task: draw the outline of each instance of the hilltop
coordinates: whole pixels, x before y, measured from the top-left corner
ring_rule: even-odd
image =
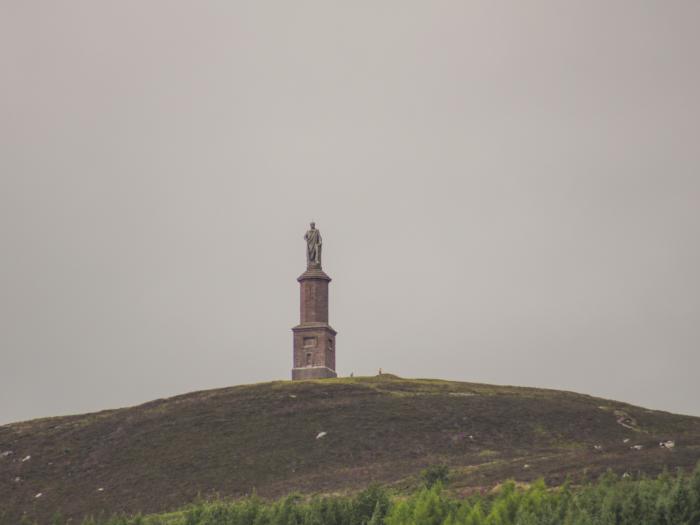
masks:
[[[700,418],[682,416],[575,393],[551,390],[419,379],[403,379],[386,374],[378,377],[289,382],[282,381],[196,392],[133,407],[82,415],[42,419],[0,426],[0,522],[16,523],[23,514],[46,521],[57,508],[66,516],[121,512],[155,512],[177,508],[201,496],[240,497],[254,492],[270,498],[294,491],[321,493],[354,491],[374,481],[392,485],[399,490],[414,488],[420,469],[439,463],[450,465],[452,481],[450,487],[457,495],[486,490],[507,478],[527,482],[543,476],[549,484],[595,476],[609,468],[621,472],[656,474],[665,467],[691,469],[700,458]],[[658,445],[673,440],[673,449]]]

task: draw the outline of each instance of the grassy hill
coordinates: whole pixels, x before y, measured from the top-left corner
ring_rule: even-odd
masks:
[[[700,458],[700,418],[681,416],[574,393],[540,389],[401,378],[385,375],[376,377],[294,382],[282,381],[191,393],[134,407],[77,416],[49,418],[0,426],[0,518],[14,524],[24,515],[46,521],[58,508],[66,516],[121,512],[155,512],[177,508],[200,496],[238,497],[255,492],[262,496],[278,496],[294,491],[313,493],[350,492],[375,481],[407,489],[414,487],[419,470],[441,462],[451,466],[452,490],[459,494],[488,489],[508,477],[526,482],[542,476],[550,483],[562,482],[565,477],[595,476],[605,470],[656,473],[666,467],[691,469]],[[672,449],[659,447],[659,441],[674,440]]]

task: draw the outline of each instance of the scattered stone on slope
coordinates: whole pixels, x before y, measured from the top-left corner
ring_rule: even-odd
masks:
[[[640,431],[639,427],[635,419],[625,412],[621,410],[615,410],[614,413],[617,419],[616,418],[617,423],[626,428],[631,430]]]

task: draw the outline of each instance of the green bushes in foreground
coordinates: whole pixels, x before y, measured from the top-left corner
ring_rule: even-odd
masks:
[[[107,520],[85,520],[83,525],[381,525],[674,525],[700,525],[700,465],[691,476],[661,474],[658,478],[624,479],[609,472],[598,481],[574,489],[568,486],[548,489],[542,480],[522,490],[512,482],[507,482],[491,494],[460,499],[448,494],[440,482],[424,488],[407,497],[390,496],[386,489],[374,485],[352,497],[318,497],[306,500],[296,494],[271,503],[254,497],[234,502],[201,502],[174,514],[134,518],[114,518]]]

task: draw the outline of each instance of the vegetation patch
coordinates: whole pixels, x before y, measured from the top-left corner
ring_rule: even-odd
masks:
[[[700,465],[691,476],[662,474],[655,478],[640,477],[634,480],[628,475],[618,476],[609,471],[596,482],[573,487],[569,483],[555,488],[548,487],[542,479],[526,485],[508,481],[486,494],[473,494],[460,499],[444,487],[448,480],[446,465],[437,465],[423,470],[424,487],[407,496],[399,496],[375,484],[352,496],[303,497],[296,493],[275,501],[267,501],[255,496],[233,502],[221,501],[197,502],[177,512],[147,516],[88,518],[82,521],[82,525],[442,525],[563,525],[596,524],[636,525],[643,524],[676,525],[692,525],[700,522]],[[70,525],[57,513],[52,520],[52,525]]]

